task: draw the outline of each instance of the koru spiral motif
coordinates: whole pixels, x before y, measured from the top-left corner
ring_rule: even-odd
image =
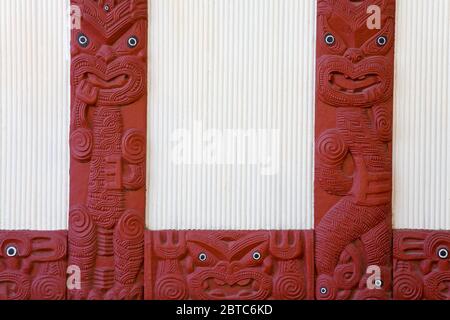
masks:
[[[81,289],[68,290],[71,299],[139,299],[143,297],[143,264],[144,242],[145,174],[147,53],[147,0],[72,0],[72,4],[80,8],[81,28],[72,30],[71,52],[72,58],[71,67],[72,109],[70,142],[71,156],[71,206],[69,222],[69,264],[78,266],[81,270]]]
[[[0,300],[63,300],[66,296],[66,274],[67,262],[66,258],[67,246],[67,232],[63,231],[2,231],[0,234]]]
[[[316,194],[315,263],[317,276],[316,283],[316,298],[321,299],[386,299],[390,297],[391,239],[391,154],[394,38],[395,22],[395,0],[318,0],[317,69],[316,88],[317,92],[315,164]],[[367,21],[374,13],[367,9],[375,4],[381,11],[381,28],[369,28]],[[367,271],[372,265],[379,268],[376,277],[371,278]]]
[[[250,300],[279,299],[290,300],[313,299],[314,293],[312,238],[312,231],[171,231],[148,231],[146,235],[146,278],[145,290],[147,299],[168,300],[184,299],[207,300]]]

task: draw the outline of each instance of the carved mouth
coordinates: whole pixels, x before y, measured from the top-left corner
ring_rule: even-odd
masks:
[[[324,56],[318,62],[318,68],[317,87],[320,99],[324,102],[332,106],[339,107],[369,107],[375,103],[380,103],[389,99],[392,95],[392,80],[393,76],[392,65],[383,57],[372,57],[366,58],[355,64],[344,58],[339,56]]]
[[[86,73],[86,77],[87,79],[93,86],[104,89],[109,89],[120,88],[124,86],[125,86],[128,81],[129,77],[128,75],[124,74],[105,80],[93,73]]]
[[[146,66],[140,58],[129,56],[120,57],[107,64],[100,61],[94,56],[84,55],[80,55],[72,60],[72,84],[76,89],[77,98],[89,105],[100,104],[106,106],[113,106],[130,104],[138,99],[145,93],[146,87]]]
[[[357,77],[353,77],[347,74],[343,73],[336,72],[329,75],[329,85],[333,87],[334,90],[342,92],[349,94],[361,93],[381,83],[378,75],[374,74],[370,74],[362,75]]]
[[[255,296],[257,296],[259,291],[260,291],[261,285],[256,279],[249,278],[240,280],[233,283],[230,283],[225,280],[217,278],[208,278],[203,281],[202,286],[205,291],[205,293],[215,299],[227,299],[234,298],[247,299],[251,299]]]
[[[203,270],[192,275],[191,284],[197,298],[213,300],[234,300],[238,299],[251,300],[265,299],[269,295],[272,288],[272,283],[271,279],[268,275],[252,270],[245,270],[232,274],[225,273],[213,270]]]

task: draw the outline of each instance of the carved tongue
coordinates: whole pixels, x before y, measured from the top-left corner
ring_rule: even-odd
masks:
[[[91,105],[96,103],[98,97],[99,89],[98,87],[92,85],[87,79],[83,79],[79,84],[76,91],[76,94],[78,98],[87,104]]]

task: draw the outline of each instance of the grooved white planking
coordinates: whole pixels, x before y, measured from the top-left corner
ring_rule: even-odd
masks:
[[[309,229],[313,226],[312,196],[313,184],[313,136],[315,60],[315,0],[152,0],[150,10],[149,68],[148,175],[147,225],[151,229]]]
[[[395,228],[420,229],[450,229],[450,61],[450,0],[397,0],[396,71],[395,85],[394,166],[394,196],[393,207]]]
[[[69,50],[69,0],[0,0],[0,202],[0,230],[11,229],[51,230],[67,228],[69,160],[68,136],[69,126],[69,75],[70,71]]]

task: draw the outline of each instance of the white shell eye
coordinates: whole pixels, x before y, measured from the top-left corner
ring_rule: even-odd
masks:
[[[383,285],[383,281],[381,279],[377,279],[376,278],[375,283],[376,288],[381,288]]]
[[[127,43],[128,41],[128,46],[131,48],[136,46],[138,43],[138,38],[136,36],[132,36],[128,39]]]
[[[103,10],[107,12],[111,9],[110,8],[108,4],[105,4],[103,8],[105,9]]]
[[[8,257],[13,257],[17,255],[18,253],[18,252],[17,248],[13,246],[9,246],[8,248],[7,246],[6,253]]]
[[[320,293],[323,295],[327,294],[328,291],[327,288],[323,287],[320,288]]]
[[[80,46],[85,47],[89,44],[89,40],[87,36],[81,33],[80,33],[77,38],[77,40]]]
[[[261,258],[261,254],[258,252],[254,252],[252,256],[254,260],[260,260]]]
[[[328,45],[333,45],[335,42],[335,37],[331,34],[327,34],[325,37],[325,43]]]
[[[205,261],[207,259],[207,255],[204,253],[200,253],[198,257],[199,260],[201,261]]]
[[[383,36],[381,36],[377,38],[377,44],[380,46],[384,46],[386,45],[388,40],[387,41],[387,37]]]
[[[447,259],[449,255],[448,250],[444,248],[442,248],[438,250],[438,254],[439,258],[443,259]]]

